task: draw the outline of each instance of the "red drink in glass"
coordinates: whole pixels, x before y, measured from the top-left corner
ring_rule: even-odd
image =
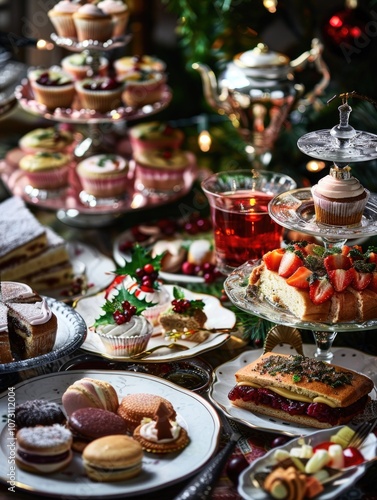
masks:
[[[234,268],[238,267],[247,261],[257,261],[268,251],[281,246],[283,228],[272,220],[268,213],[268,203],[274,196],[259,191],[241,190],[236,192],[223,193],[217,207],[211,206],[217,260],[220,268]]]

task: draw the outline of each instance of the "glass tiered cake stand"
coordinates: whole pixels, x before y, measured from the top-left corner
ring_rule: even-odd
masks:
[[[0,170],[2,179],[7,187],[11,192],[24,198],[26,202],[37,205],[45,209],[56,211],[58,219],[68,224],[79,227],[99,227],[109,224],[122,214],[169,203],[184,196],[191,188],[195,178],[195,170],[189,170],[184,178],[184,186],[180,191],[161,195],[140,192],[136,190],[116,199],[97,199],[92,196],[85,196],[74,169],[72,169],[68,188],[59,191],[37,190],[28,184],[24,175],[19,169],[14,170],[3,161]],[[172,98],[171,89],[166,85],[158,102],[139,107],[122,106],[105,113],[99,113],[89,109],[82,109],[79,104],[73,104],[71,108],[56,108],[53,112],[34,99],[28,80],[26,79],[17,87],[15,94],[21,107],[29,113],[56,122],[87,127],[85,137],[76,145],[75,154],[77,158],[82,158],[91,154],[103,152],[104,140],[106,135],[114,125],[146,117],[162,111],[168,106]],[[104,43],[91,40],[81,42],[67,38],[60,37],[53,33],[51,37],[55,44],[73,52],[85,52],[89,56],[91,68],[93,75],[97,74],[101,54],[125,45],[130,40],[128,35],[108,40]]]
[[[342,323],[313,322],[300,320],[289,311],[275,305],[259,295],[248,283],[251,272],[260,262],[246,262],[227,277],[224,284],[225,291],[234,305],[245,311],[274,323],[312,331],[316,345],[315,358],[330,362],[334,354],[331,352],[333,342],[338,332],[348,332],[360,330],[369,330],[377,328],[377,319],[361,322],[354,321]],[[276,196],[269,204],[269,212],[272,219],[283,227],[321,238],[325,248],[344,245],[348,241],[377,235],[377,195],[371,195],[365,208],[360,225],[354,227],[330,226],[316,223],[314,205],[310,187],[288,191]],[[369,160],[377,158],[377,135],[355,130],[347,123],[351,109],[346,101],[339,107],[341,123],[330,130],[323,130],[306,134],[297,141],[299,149],[310,156],[319,159],[333,161],[339,168],[343,168],[349,163]]]

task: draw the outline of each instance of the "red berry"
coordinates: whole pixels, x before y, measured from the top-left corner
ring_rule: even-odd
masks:
[[[148,263],[149,264],[145,264],[143,268],[146,274],[147,273],[149,275],[155,271],[154,266],[152,264]]]
[[[192,263],[187,261],[183,263],[181,267],[182,273],[186,275],[193,275],[195,271],[195,265]]]
[[[129,301],[124,301],[123,300],[122,305],[124,311],[129,310],[130,306],[130,305]]]
[[[136,276],[140,278],[142,278],[145,274],[145,272],[143,268],[137,268],[135,272]]]

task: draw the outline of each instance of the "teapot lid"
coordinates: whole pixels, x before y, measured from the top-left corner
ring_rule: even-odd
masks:
[[[284,54],[272,51],[268,47],[268,46],[260,42],[255,48],[238,54],[234,58],[234,63],[239,66],[245,68],[255,68],[253,69],[261,68],[259,69],[267,68],[280,67],[289,65],[290,59]]]

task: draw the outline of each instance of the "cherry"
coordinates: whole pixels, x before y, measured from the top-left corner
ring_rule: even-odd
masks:
[[[186,275],[193,275],[195,272],[195,266],[194,264],[187,261],[183,263],[181,267],[182,273]]]
[[[140,278],[142,278],[145,274],[144,269],[142,268],[137,268],[135,272],[136,276]]]
[[[290,439],[290,438],[286,436],[277,436],[279,437],[274,438],[272,442],[271,443],[271,447],[274,448],[284,445],[291,440]]]
[[[344,467],[349,467],[355,465],[362,464],[365,460],[365,459],[359,450],[359,449],[352,447],[348,447],[343,450],[344,460]]]
[[[198,233],[199,231],[197,225],[191,222],[188,222],[184,224],[184,230],[189,234],[194,235]]]
[[[207,219],[198,219],[196,222],[197,227],[199,228],[201,232],[205,232],[210,230],[211,228],[211,222]]]
[[[146,274],[147,273],[149,275],[153,273],[155,270],[153,265],[149,263],[147,264],[145,264],[143,268]]]
[[[248,463],[244,456],[245,455],[239,454],[231,458],[228,463],[226,468],[226,472],[229,478],[233,483],[236,487],[238,484],[239,476],[248,465]]]

